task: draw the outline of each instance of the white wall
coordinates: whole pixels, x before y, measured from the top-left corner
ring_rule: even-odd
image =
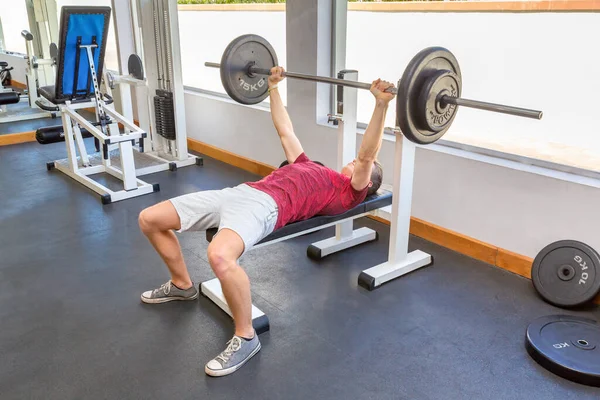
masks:
[[[532,168],[482,157],[470,159],[463,154],[452,154],[439,146],[431,146],[417,150],[416,178],[413,205],[413,216],[518,253],[532,257],[549,242],[560,239],[575,239],[584,241],[600,250],[600,236],[596,233],[600,222],[600,189],[539,174]],[[235,103],[186,92],[187,131],[190,137],[241,155],[277,166],[284,158],[272,125],[269,113],[257,107],[245,107]],[[328,43],[329,0],[288,0],[286,25],[287,37],[287,70],[326,74],[329,69]],[[336,130],[319,125],[315,121],[324,117],[321,106],[317,101],[317,84],[290,80],[288,84],[288,109],[299,137],[310,157],[335,166]],[[392,174],[394,145],[385,140],[380,157],[386,171],[385,180],[389,184]],[[551,81],[554,88],[570,87],[569,77],[564,75]],[[504,118],[497,121],[485,114],[481,123],[469,129],[482,130],[487,120],[496,124],[507,123]],[[516,81],[522,78],[517,64],[509,75]],[[510,48],[523,45],[525,40],[505,43]],[[321,99],[328,89],[320,84],[319,95]],[[557,49],[554,55],[559,59],[562,53]],[[488,14],[481,14],[478,18],[485,19]],[[397,47],[397,42],[391,42],[390,47]],[[479,85],[474,85],[472,90],[476,92]],[[540,171],[551,175],[552,171]],[[540,65],[540,74],[545,70]]]
[[[220,81],[219,69],[205,68],[204,63],[208,61],[220,63],[223,51],[232,40],[241,35],[252,33],[266,38],[273,47],[282,65],[286,59],[286,39],[285,12],[219,11],[188,11],[179,13],[179,25],[182,54],[183,81],[185,86],[191,86],[226,94]],[[286,86],[281,84],[280,89],[282,97],[285,102],[286,94]],[[210,40],[203,40],[200,45],[199,38],[210,38]]]

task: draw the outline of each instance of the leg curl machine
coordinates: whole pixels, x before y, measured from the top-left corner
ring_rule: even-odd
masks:
[[[47,163],[48,170],[57,169],[99,194],[104,205],[114,202],[154,192],[159,190],[158,184],[152,185],[137,178],[135,164],[138,160],[136,154],[142,154],[133,151],[134,144],[147,136],[146,132],[111,107],[112,99],[109,95],[100,93],[98,77],[102,75],[107,35],[111,12],[110,7],[96,7],[64,6],[61,12],[60,42],[57,63],[58,72],[55,85],[40,88],[40,94],[54,105],[47,110],[61,112],[68,158]],[[90,178],[90,175],[106,173],[122,181],[123,190],[113,190]],[[83,130],[95,138],[101,151],[89,157],[83,138]],[[92,123],[78,113],[78,109],[95,108],[97,123]]]

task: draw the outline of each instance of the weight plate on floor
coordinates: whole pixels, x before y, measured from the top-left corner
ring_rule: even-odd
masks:
[[[142,80],[144,79],[144,73],[143,64],[141,59],[139,56],[135,54],[131,54],[128,59],[128,70],[130,75],[137,79]]]
[[[432,97],[437,98],[437,93],[426,90],[424,86],[429,85],[442,91],[449,90],[453,96],[460,96],[462,83],[461,72],[458,62],[450,51],[441,47],[430,47],[419,52],[409,63],[399,83],[397,101],[397,124],[408,139],[419,144],[430,144],[441,138],[448,130],[456,114],[456,106],[446,106],[450,111],[446,119],[433,123],[435,130],[428,125],[428,117],[425,113],[427,108],[422,105],[423,98],[422,93],[425,89],[428,94],[426,98]],[[441,71],[448,71],[453,74],[451,79],[445,78],[443,79],[437,75]],[[453,81],[455,87],[451,86]]]
[[[537,292],[548,302],[559,307],[574,307],[590,302],[600,291],[600,255],[591,247],[581,242],[570,240],[565,240],[553,243],[545,247],[535,258],[532,268],[532,281]]]
[[[566,379],[586,385],[600,387],[600,325],[595,321],[581,317],[560,315],[539,318],[529,325],[527,329],[525,345],[528,352],[532,358],[547,370]]]
[[[267,76],[259,75],[249,75],[248,70],[251,65],[261,68],[270,69],[279,64],[274,50],[267,40],[257,35],[250,34],[243,35],[235,39],[228,45],[223,54],[221,60],[221,66],[220,70],[222,83],[228,95],[234,100],[242,104],[256,104],[262,102],[268,95],[268,91]]]

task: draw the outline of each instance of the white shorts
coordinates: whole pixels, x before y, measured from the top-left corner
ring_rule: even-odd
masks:
[[[181,227],[177,232],[194,231],[204,231],[211,228],[229,229],[237,233],[242,239],[244,243],[244,253],[248,251],[258,242],[273,232],[278,216],[278,208],[272,197],[265,193],[244,184],[235,187],[218,190],[202,191],[177,197],[170,200],[179,215]]]

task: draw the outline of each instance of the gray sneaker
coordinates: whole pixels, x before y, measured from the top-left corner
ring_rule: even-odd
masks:
[[[236,371],[240,368],[252,357],[260,351],[261,345],[257,334],[255,334],[253,339],[249,341],[235,335],[227,344],[227,348],[222,353],[206,364],[205,369],[206,374],[216,377],[228,375]]]
[[[153,290],[144,292],[141,296],[142,302],[150,304],[156,304],[168,302],[176,300],[194,300],[198,298],[199,293],[194,284],[187,290],[182,290],[178,288],[169,281],[162,285],[158,288]]]

